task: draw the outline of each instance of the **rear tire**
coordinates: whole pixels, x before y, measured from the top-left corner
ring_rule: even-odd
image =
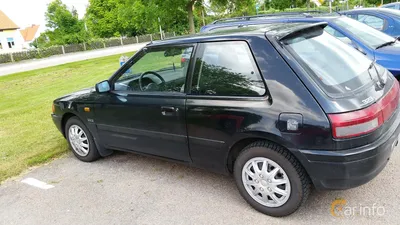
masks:
[[[234,165],[234,177],[240,193],[245,200],[254,208],[258,211],[270,216],[281,217],[289,215],[296,211],[307,200],[310,190],[310,181],[304,169],[294,156],[290,154],[287,150],[280,146],[266,141],[260,141],[251,144],[244,149],[237,158]]]
[[[93,137],[88,129],[78,117],[74,116],[69,119],[66,123],[65,128],[65,134],[71,150],[78,159],[85,162],[91,162],[96,160],[101,157],[95,144]]]

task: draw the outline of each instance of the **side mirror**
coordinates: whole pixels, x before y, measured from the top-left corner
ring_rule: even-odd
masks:
[[[96,92],[101,93],[105,93],[110,91],[111,89],[111,88],[110,84],[108,80],[106,80],[101,82],[100,82],[95,85]]]

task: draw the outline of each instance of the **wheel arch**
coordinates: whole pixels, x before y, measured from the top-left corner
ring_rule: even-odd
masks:
[[[229,149],[228,156],[227,154],[226,161],[226,167],[230,174],[231,173],[233,172],[233,167],[236,159],[245,147],[251,144],[252,143],[259,141],[267,141],[281,146],[284,148],[298,160],[300,164],[304,167],[302,163],[302,160],[298,158],[298,154],[295,154],[292,152],[295,147],[296,146],[293,146],[282,138],[274,134],[267,133],[261,132],[257,132],[255,133],[248,134],[244,137],[242,137],[238,139],[233,143]]]
[[[65,131],[65,127],[68,120],[73,117],[77,117],[79,118],[79,116],[78,116],[74,113],[70,112],[65,112],[67,113],[64,113],[62,117],[61,122],[62,133],[65,138],[66,136]]]
[[[91,133],[92,137],[94,138],[94,142],[101,156],[104,157],[112,154],[113,152],[112,150],[108,149],[105,148],[103,144],[98,137],[98,135],[96,131],[94,129],[92,125],[92,127],[83,120],[78,114],[74,112],[68,111],[62,115],[61,123],[62,133],[65,138],[66,136],[65,131],[65,127],[68,120],[73,117],[76,117],[83,122],[83,123]]]

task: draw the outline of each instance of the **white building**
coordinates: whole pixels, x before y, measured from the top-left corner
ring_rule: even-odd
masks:
[[[24,39],[22,36],[18,26],[0,10],[0,53],[9,52],[21,51],[24,47]]]

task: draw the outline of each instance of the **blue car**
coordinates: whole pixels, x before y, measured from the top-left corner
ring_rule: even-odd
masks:
[[[327,32],[358,50],[371,59],[376,61],[379,64],[385,67],[398,79],[400,79],[400,42],[394,38],[367,25],[343,15],[320,15],[314,16],[307,13],[302,13],[295,16],[291,15],[280,16],[254,17],[247,17],[227,20],[217,21],[201,28],[201,32],[206,32],[231,29],[235,27],[242,27],[250,25],[266,24],[270,23],[285,22],[289,23],[298,22],[307,22],[311,23],[326,22],[329,24],[324,28]]]
[[[394,2],[396,3],[392,3],[386,4],[381,6],[381,8],[386,8],[391,9],[400,10],[400,2]]]
[[[364,9],[358,9],[342,12],[344,14],[352,18],[368,25],[389,35],[395,37],[400,37],[400,10],[396,10],[384,8],[366,8]]]

